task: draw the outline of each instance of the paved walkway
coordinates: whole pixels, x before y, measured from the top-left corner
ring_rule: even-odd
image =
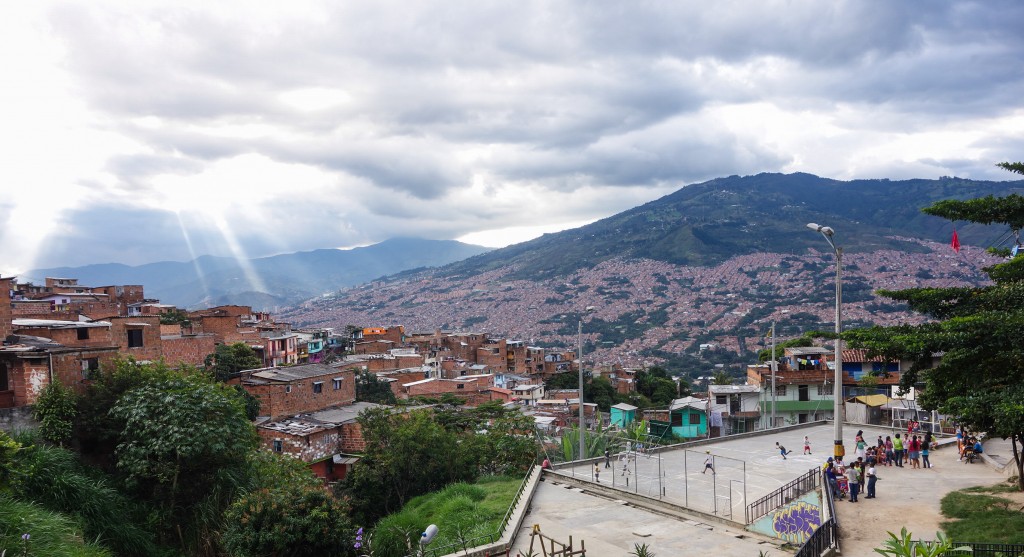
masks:
[[[860,499],[856,504],[841,500],[835,504],[840,523],[842,553],[846,555],[869,555],[887,539],[887,530],[896,533],[904,526],[917,538],[932,540],[944,519],[940,510],[940,499],[949,492],[973,486],[994,484],[1007,478],[983,462],[969,464],[959,461],[956,446],[952,444],[931,452],[930,459],[934,468],[918,469],[887,467],[878,469],[877,498],[870,500]]]
[[[608,470],[601,464],[600,484],[610,487],[664,500],[729,520],[743,522],[745,505],[821,465],[832,452],[833,426],[816,425],[740,438],[729,438],[686,450],[667,451],[649,458],[642,454],[628,462],[629,476],[622,474],[623,461],[615,459]],[[657,555],[757,555],[763,548],[773,555],[786,555],[778,547],[764,544],[763,538],[743,531],[742,525],[729,526],[702,520],[683,521],[549,481],[541,483],[515,547],[524,550],[529,546],[529,530],[537,523],[545,534],[564,541],[584,539],[589,553],[602,556],[626,556],[635,543],[648,543]],[[837,503],[844,555],[870,555],[887,538],[886,531],[906,527],[918,537],[932,539],[942,520],[938,501],[949,491],[977,485],[988,485],[1006,479],[986,463],[960,464],[954,446],[933,452],[934,469],[886,468],[879,471],[878,498],[853,504],[843,500]],[[861,428],[868,442],[894,432],[890,428],[844,425],[844,438],[848,454],[852,454],[854,434]],[[585,481],[595,481],[592,463],[561,470]],[[713,455],[716,474],[702,474],[707,454]],[[812,455],[802,455],[804,435],[811,439]],[[784,460],[774,446],[777,441],[791,451]],[[994,439],[991,451],[1000,454]]]

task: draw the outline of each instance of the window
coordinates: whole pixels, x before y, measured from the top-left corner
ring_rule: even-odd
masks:
[[[283,449],[283,445],[282,440],[278,439],[274,439],[273,442],[273,451],[279,453],[281,453]]]
[[[690,425],[699,425],[702,423],[701,418],[702,414],[694,412],[689,414],[689,421]]]
[[[286,385],[285,389],[285,393],[290,393],[292,389],[292,386],[290,385]]]
[[[786,385],[778,385],[775,392],[776,396],[786,396],[787,390],[787,389]]]
[[[85,379],[94,379],[99,368],[99,363],[98,358],[84,358],[81,360],[82,378]]]
[[[727,396],[725,395],[716,395],[716,404],[721,405],[723,405],[727,404]]]
[[[89,340],[89,329],[85,327],[79,327],[77,330],[77,340]]]
[[[127,333],[128,348],[143,347],[143,333],[142,329],[128,329]]]
[[[458,384],[457,385],[457,389],[464,389],[464,384],[460,383]]]
[[[833,395],[834,393],[833,384],[827,384],[823,385],[817,385],[817,392],[819,396],[826,395]]]
[[[342,378],[334,378],[333,381],[333,390],[341,390]]]
[[[323,383],[324,382],[314,382],[313,385],[313,393],[322,393]]]

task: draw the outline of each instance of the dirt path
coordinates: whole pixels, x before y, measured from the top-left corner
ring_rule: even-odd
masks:
[[[954,444],[932,452],[931,458],[934,468],[918,469],[888,467],[878,468],[877,498],[865,500],[862,495],[858,502],[838,501],[836,505],[840,526],[842,555],[868,556],[888,538],[887,531],[899,532],[904,525],[916,538],[932,540],[944,520],[940,510],[940,500],[949,492],[972,486],[989,485],[1007,479],[984,463],[966,464],[959,461]]]

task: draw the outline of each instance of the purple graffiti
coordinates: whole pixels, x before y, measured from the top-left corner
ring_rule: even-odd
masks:
[[[818,506],[802,501],[791,504],[777,511],[772,521],[772,527],[777,537],[793,543],[803,543],[821,524],[820,510]]]

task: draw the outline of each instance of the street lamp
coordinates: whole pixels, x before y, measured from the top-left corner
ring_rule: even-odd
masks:
[[[834,360],[835,365],[834,402],[834,456],[838,458],[845,456],[845,451],[842,438],[842,366],[841,343],[840,335],[842,331],[841,311],[842,295],[841,277],[842,263],[842,248],[836,246],[833,237],[835,232],[832,228],[814,223],[808,223],[807,227],[822,234],[836,255],[835,304],[835,331],[836,335]]]

